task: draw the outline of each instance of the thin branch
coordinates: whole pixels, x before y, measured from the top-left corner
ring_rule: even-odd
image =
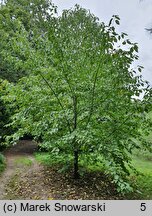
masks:
[[[91,119],[93,113],[94,103],[95,92],[96,84],[98,76],[99,68],[100,70],[101,60],[98,67],[98,68],[96,72],[94,81],[92,90],[92,94],[91,105],[90,112],[86,126],[87,127]]]
[[[146,28],[144,29],[150,32],[150,34],[152,34],[152,28],[148,29]]]
[[[125,119],[123,122],[120,123],[117,128],[114,129],[108,136],[108,139],[113,133],[116,132],[118,129],[121,128],[122,125],[124,125],[130,117],[133,116],[134,112],[129,115],[128,118]],[[118,127],[120,127],[118,128]]]
[[[73,105],[74,119],[74,131],[77,127],[77,98],[75,95],[73,98]]]
[[[65,114],[65,120],[66,118],[68,128],[70,133],[72,133],[71,126],[70,128],[70,123],[66,116],[66,114],[64,110],[64,108],[58,96],[54,90],[51,85],[45,78],[42,74],[43,73],[39,72],[40,75],[45,82],[51,90],[56,98],[60,106],[64,112]]]

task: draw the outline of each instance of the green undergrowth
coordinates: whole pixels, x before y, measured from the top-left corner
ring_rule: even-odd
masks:
[[[0,176],[1,174],[5,169],[6,165],[5,161],[5,157],[0,153]]]
[[[147,161],[152,162],[152,153],[148,151],[144,150],[146,151],[135,151],[134,154],[134,158],[132,159],[138,159],[136,160],[141,159],[144,161],[149,162]]]
[[[5,169],[6,165],[4,164],[0,164],[0,176],[2,174]]]
[[[135,176],[134,175],[135,184],[136,182],[137,194],[137,198],[142,199],[152,199],[152,153],[140,152],[139,153],[133,156],[132,164],[133,164],[136,169],[139,173],[139,175]]]
[[[14,163],[16,164],[14,165],[18,165],[31,166],[32,164],[32,160],[31,160],[28,158],[24,156],[20,157],[16,159],[15,159]]]
[[[51,160],[50,153],[41,153],[37,152],[36,154],[35,152],[35,156],[36,160],[44,165],[49,166],[51,165]]]

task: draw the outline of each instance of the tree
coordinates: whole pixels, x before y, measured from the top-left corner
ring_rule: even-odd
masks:
[[[139,57],[137,55],[138,49],[137,44],[130,41],[125,33],[117,34],[114,25],[119,24],[120,20],[118,16],[113,16],[108,25],[99,22],[97,18],[89,12],[77,6],[72,10],[65,10],[60,18],[59,16],[50,27],[44,36],[33,36],[33,40],[29,41],[27,32],[19,23],[20,34],[15,34],[19,41],[24,41],[25,50],[22,47],[20,42],[13,41],[13,51],[18,49],[18,54],[23,51],[29,50],[28,58],[22,68],[28,67],[30,71],[30,76],[22,78],[16,85],[10,85],[8,89],[9,94],[6,100],[10,101],[12,106],[19,106],[14,116],[13,115],[11,125],[20,127],[13,137],[15,141],[26,133],[30,133],[35,137],[41,136],[43,140],[43,145],[48,148],[52,155],[57,159],[63,161],[69,165],[73,160],[74,175],[75,179],[79,177],[79,165],[82,161],[86,164],[92,164],[98,162],[102,163],[106,172],[110,174],[121,192],[131,190],[130,186],[127,182],[126,176],[129,172],[128,165],[131,169],[131,160],[130,155],[134,148],[140,147],[136,140],[137,138],[145,147],[150,145],[144,141],[143,133],[148,131],[146,116],[144,109],[144,102],[138,103],[134,96],[139,96],[141,92],[148,92],[147,85],[131,66],[132,62]],[[141,71],[140,65],[137,70]],[[143,129],[141,133],[141,126]]]
[[[16,49],[16,52],[12,52],[13,49],[12,44],[12,40],[17,40],[16,35],[20,33],[17,26],[21,25],[26,31],[28,35],[28,40],[31,41],[34,34],[38,36],[46,33],[47,27],[47,23],[51,23],[53,19],[52,16],[56,8],[49,0],[39,0],[41,1],[34,0],[30,1],[26,0],[27,1],[19,0],[7,0],[5,3],[0,5],[0,34],[1,38],[0,49],[0,78],[15,82],[23,76],[28,75],[28,70],[22,67],[28,58],[29,53],[27,49],[23,52],[19,54]]]

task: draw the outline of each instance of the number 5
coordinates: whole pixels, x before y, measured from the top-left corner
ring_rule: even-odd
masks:
[[[140,211],[141,209],[141,211],[145,211],[146,209],[146,203],[141,203]]]

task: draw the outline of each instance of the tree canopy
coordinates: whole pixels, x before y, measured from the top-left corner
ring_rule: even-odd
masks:
[[[24,44],[25,41],[20,41],[19,35],[22,28],[26,30],[26,34],[28,34],[28,40],[29,42],[34,34],[38,36],[44,34],[47,28],[47,24],[53,20],[52,15],[56,9],[56,8],[51,1],[43,0],[39,1],[35,0],[29,1],[17,0],[9,0],[4,3],[6,4],[1,4],[0,9],[0,35],[1,39],[0,46],[0,78],[15,82],[23,76],[27,75],[29,73],[27,68],[21,66],[27,61],[30,50],[28,50]],[[17,40],[23,50],[19,54],[19,50],[15,49],[15,43]]]

